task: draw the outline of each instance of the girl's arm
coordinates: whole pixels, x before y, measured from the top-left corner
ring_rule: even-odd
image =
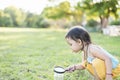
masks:
[[[86,68],[81,64],[76,64],[78,65],[74,65],[76,70],[82,70]]]
[[[70,72],[74,72],[76,70],[82,70],[86,68],[81,64],[77,64],[72,66],[71,66],[65,69],[66,71]]]
[[[104,50],[100,48],[95,46],[91,46],[90,48],[90,52],[92,55],[93,56],[97,58],[101,59],[105,61],[106,71],[106,77],[107,79],[106,80],[112,80],[112,75],[109,74],[112,74],[112,62],[110,58]],[[108,78],[109,76],[109,79]]]

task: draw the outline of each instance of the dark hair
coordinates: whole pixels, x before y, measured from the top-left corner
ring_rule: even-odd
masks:
[[[82,42],[83,43],[84,41],[86,45],[89,45],[91,43],[91,39],[89,33],[82,27],[73,27],[73,29],[72,27],[66,35],[65,38],[70,38],[76,41],[78,40],[76,39],[80,39]]]

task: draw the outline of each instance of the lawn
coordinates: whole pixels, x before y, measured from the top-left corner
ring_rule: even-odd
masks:
[[[65,34],[66,34],[66,30],[54,29],[47,29],[27,28],[6,28],[2,27],[4,28],[0,28],[0,80],[54,80],[54,71],[53,73],[54,66],[58,66],[67,67],[67,66],[79,63],[81,60],[81,54],[76,54],[72,53],[64,38]],[[120,36],[116,37],[111,37],[104,35],[103,35],[100,33],[90,33],[93,42],[101,46],[107,50],[112,54],[115,55],[120,61]],[[72,73],[65,73],[65,80],[88,80],[86,79],[90,77],[89,76],[84,76],[84,74],[87,75],[86,74],[90,75],[85,71],[76,71]]]

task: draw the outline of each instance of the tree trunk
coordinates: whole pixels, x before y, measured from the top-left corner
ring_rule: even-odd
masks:
[[[100,17],[101,23],[101,29],[106,28],[108,24],[108,18],[106,17]]]
[[[108,17],[103,16],[99,16],[100,18],[100,32],[105,33],[103,31],[106,27],[107,29],[108,23]]]

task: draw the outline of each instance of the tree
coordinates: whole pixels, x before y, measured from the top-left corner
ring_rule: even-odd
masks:
[[[46,19],[41,16],[43,15],[38,15],[31,13],[28,12],[25,20],[27,28],[28,27],[41,28],[45,28],[49,27],[49,23],[45,20]]]
[[[92,15],[97,14],[98,17],[99,15],[101,26],[101,28],[106,28],[108,24],[108,18],[109,18],[111,14],[115,14],[113,15],[117,18],[118,17],[117,10],[118,0],[102,0],[101,2],[93,3],[93,1],[91,0],[84,0],[83,3],[83,5],[79,7],[81,7],[85,10],[86,10],[86,13],[87,11],[89,15]]]
[[[3,27],[7,26],[8,27],[13,25],[12,22],[12,20],[9,14],[5,13],[1,10],[0,11],[0,26],[5,26]]]
[[[20,9],[18,9],[12,6],[8,7],[7,6],[4,10],[5,13],[9,14],[13,22],[13,25],[18,27],[19,26],[23,26],[24,21],[26,17],[26,16],[22,10]]]
[[[64,25],[69,25],[70,23],[74,25],[75,24],[81,24],[82,18],[81,17],[83,16],[83,12],[80,10],[78,10],[80,9],[76,7],[77,9],[73,9],[75,8],[71,6],[70,2],[66,1],[62,2],[58,5],[50,7],[46,7],[42,13],[44,16],[45,17],[49,19],[49,18],[52,19],[57,20],[64,19],[61,21],[65,20],[63,21],[67,23]],[[69,24],[68,22],[69,20]]]
[[[42,13],[42,15],[43,13],[45,17],[55,19],[59,19],[64,17],[69,18],[69,16],[71,13],[70,7],[70,3],[68,1],[64,1],[66,2],[63,2],[56,6],[52,7],[46,7]]]

